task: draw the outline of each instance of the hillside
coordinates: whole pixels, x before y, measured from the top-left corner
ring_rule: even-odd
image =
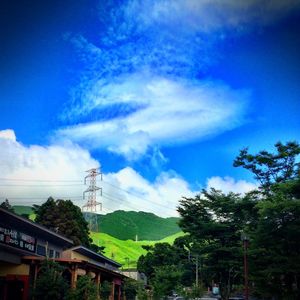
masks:
[[[141,247],[144,245],[153,245],[160,242],[166,242],[172,244],[177,237],[185,235],[183,232],[179,232],[173,235],[167,237],[161,240],[155,241],[145,240],[136,242],[132,240],[125,240],[127,241],[117,239],[105,233],[101,233],[91,232],[91,237],[96,245],[102,246],[106,247],[105,248],[104,254],[108,257],[113,259],[122,264],[125,268],[132,267],[136,267],[137,260],[142,254],[146,254],[146,250]]]
[[[96,245],[103,246],[105,247],[105,255],[108,257],[113,259],[122,264],[125,268],[132,267],[136,267],[136,263],[139,257],[147,252],[141,247],[144,245],[153,245],[159,242],[166,242],[172,244],[176,238],[183,235],[183,233],[177,225],[178,218],[161,218],[151,213],[127,211],[116,211],[106,215],[97,215],[99,227],[102,232],[91,232],[90,235]],[[34,219],[34,215],[31,206],[13,206],[16,213],[22,215],[30,215],[30,219]],[[137,234],[139,241],[134,241]]]
[[[127,211],[123,211],[119,210],[105,215],[98,215],[98,227],[99,232],[106,233],[116,238],[123,240],[129,240],[127,239],[135,240],[137,236],[137,240],[158,240],[176,233],[180,231],[177,223],[179,219],[175,217],[167,218],[162,218],[157,216],[152,213],[144,212]]]
[[[36,216],[33,211],[32,207],[30,206],[15,205],[14,207],[13,205],[14,212],[19,215],[26,216],[24,217],[29,217],[30,220],[34,221]]]
[[[159,240],[179,232],[182,231],[177,224],[179,218],[174,217],[166,218],[159,217],[152,213],[145,212],[125,211],[120,210],[104,215],[96,215],[98,220],[98,232],[106,233],[121,240],[129,240],[127,239],[135,240],[136,238],[139,240]],[[15,212],[20,215],[30,215],[30,219],[34,220],[35,216],[31,206],[13,206]],[[92,213],[84,213],[87,220]]]
[[[24,214],[29,215],[33,214],[33,210],[31,206],[30,206],[14,205],[13,208],[16,214],[22,215]]]

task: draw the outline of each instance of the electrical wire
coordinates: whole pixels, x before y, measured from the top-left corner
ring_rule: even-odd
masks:
[[[132,192],[119,187],[107,181],[102,180],[101,182],[103,182],[107,184],[116,189],[135,197],[136,198],[163,208],[169,210],[173,210],[168,207],[168,206],[161,204],[155,202],[137,195],[136,194]],[[80,184],[61,184],[63,185],[55,184],[57,185],[49,184],[36,185],[32,184],[28,185],[22,184],[0,184],[0,186],[7,187],[59,187],[80,186],[84,186],[83,182]],[[54,180],[32,179],[19,179],[5,178],[1,177],[0,180],[5,181],[10,181],[17,182],[15,181],[28,182],[81,182],[83,181],[75,180]],[[109,197],[109,200],[114,201],[116,201],[124,204],[124,200],[119,198],[114,197],[106,193],[105,199]],[[40,199],[44,197],[25,197],[27,198],[21,197],[7,197],[10,199]],[[57,198],[62,198],[60,199],[66,198],[73,199],[77,198],[78,199],[82,199],[82,196],[75,196],[73,197],[69,196],[67,197],[54,197]],[[134,207],[132,207],[132,209],[137,209]],[[0,197],[1,198],[8,198],[6,197]],[[48,198],[50,196],[48,196],[44,198]]]

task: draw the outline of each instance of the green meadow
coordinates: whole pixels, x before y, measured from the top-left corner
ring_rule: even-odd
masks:
[[[153,245],[156,243],[164,242],[172,244],[177,237],[185,235],[182,231],[175,234],[169,236],[163,239],[156,241],[145,240],[141,241],[126,240],[126,241],[115,238],[105,233],[91,232],[91,237],[96,245],[105,247],[104,255],[122,264],[124,268],[128,268],[136,267],[137,261],[139,257],[147,252],[147,251],[142,248],[143,245]]]
[[[150,213],[143,212],[121,211],[116,211],[106,215],[97,215],[98,219],[99,228],[102,228],[102,232],[89,232],[94,244],[105,247],[104,255],[122,264],[123,268],[131,268],[136,267],[138,259],[141,255],[146,254],[146,250],[141,247],[144,245],[153,245],[156,243],[162,243],[164,242],[172,244],[177,237],[184,235],[180,230],[177,224],[179,218],[162,218]],[[34,221],[35,215],[33,212],[32,207],[26,206],[13,206],[16,213],[20,215],[29,215],[29,218]],[[137,241],[133,241],[136,236],[144,239]]]

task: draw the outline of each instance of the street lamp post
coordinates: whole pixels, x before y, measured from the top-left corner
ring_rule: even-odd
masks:
[[[242,236],[243,245],[244,255],[244,288],[245,300],[249,300],[249,292],[248,275],[248,261],[247,252],[249,244],[249,239],[247,235],[243,233]]]

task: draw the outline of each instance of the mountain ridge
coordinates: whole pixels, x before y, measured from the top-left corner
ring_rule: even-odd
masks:
[[[98,228],[91,230],[98,232],[105,233],[116,238],[124,241],[129,240],[137,240],[158,241],[164,238],[177,233],[181,231],[178,225],[179,218],[175,217],[170,217],[166,218],[160,217],[152,213],[143,211],[135,212],[137,211],[131,211],[117,210],[113,212],[105,214],[83,213],[87,221],[91,218],[97,218],[97,223]],[[27,215],[30,219],[34,220],[34,213],[31,206],[13,206],[16,213],[20,215]]]
[[[109,214],[103,215],[97,215],[98,230],[96,231],[106,233],[121,240],[150,240],[157,241],[181,231],[178,225],[179,218],[175,217],[162,218],[154,214],[149,212],[139,211],[140,212],[132,211],[117,210]]]

